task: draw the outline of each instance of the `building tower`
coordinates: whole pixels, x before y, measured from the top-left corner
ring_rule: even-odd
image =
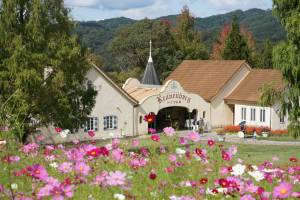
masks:
[[[160,81],[159,80],[155,69],[153,64],[152,53],[152,42],[150,39],[150,52],[148,62],[145,70],[144,73],[141,83],[143,84],[150,85],[160,85]]]

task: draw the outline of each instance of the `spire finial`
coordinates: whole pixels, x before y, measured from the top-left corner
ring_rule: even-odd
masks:
[[[150,50],[148,62],[153,62],[152,55],[152,42],[150,39]]]

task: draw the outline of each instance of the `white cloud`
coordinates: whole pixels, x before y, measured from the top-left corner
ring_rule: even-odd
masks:
[[[155,2],[155,0],[65,0],[65,4],[68,6],[77,7],[86,7],[98,9],[101,8],[105,10],[105,9],[112,10],[126,10],[136,8],[141,8],[149,6],[154,4]]]
[[[232,8],[237,8],[244,9],[256,7],[263,7],[269,5],[270,1],[268,0],[206,0],[214,6],[225,9]]]

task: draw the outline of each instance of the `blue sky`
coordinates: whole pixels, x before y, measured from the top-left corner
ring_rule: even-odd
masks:
[[[184,5],[188,5],[193,15],[197,17],[204,17],[224,13],[238,9],[246,10],[252,8],[270,9],[272,6],[272,0],[64,0],[67,7],[71,8],[71,15],[74,19],[82,21],[95,20],[99,20],[118,17],[122,16],[134,19],[155,18],[162,16],[174,14],[178,14]]]

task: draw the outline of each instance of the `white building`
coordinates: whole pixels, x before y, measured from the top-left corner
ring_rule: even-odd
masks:
[[[246,125],[263,126],[267,126],[273,129],[287,129],[287,118],[279,116],[279,110],[278,106],[268,107],[260,107],[258,103],[260,95],[260,88],[266,83],[273,83],[277,89],[281,89],[283,85],[281,76],[279,72],[275,70],[260,70],[252,69],[245,61],[239,60],[184,60],[166,79],[161,86],[155,70],[150,52],[148,63],[143,78],[141,82],[135,78],[131,78],[126,81],[121,89],[103,72],[97,66],[93,65],[87,74],[88,84],[92,84],[97,91],[96,102],[84,129],[79,130],[77,134],[71,134],[62,141],[69,141],[75,139],[85,140],[90,138],[87,132],[91,130],[95,131],[95,135],[94,139],[129,136],[134,136],[147,134],[149,126],[160,130],[167,126],[172,126],[179,129],[185,129],[191,127],[191,122],[198,121],[203,121],[205,130],[209,130],[212,128],[238,124],[242,121],[246,121]],[[142,119],[149,113],[155,113],[156,119],[154,123],[150,125]],[[63,140],[56,135],[50,134],[52,142],[59,142]],[[49,129],[48,133],[53,132]]]

